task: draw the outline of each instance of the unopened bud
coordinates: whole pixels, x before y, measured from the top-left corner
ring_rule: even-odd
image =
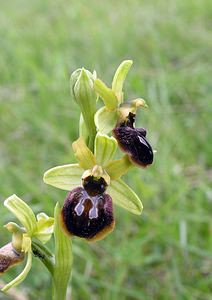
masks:
[[[94,122],[94,115],[96,111],[96,102],[97,96],[93,88],[95,76],[90,72],[83,68],[81,69],[77,69],[71,76],[70,85],[71,83],[71,89],[73,93],[74,99],[80,107],[85,124],[89,134],[90,135],[95,137],[96,129]]]

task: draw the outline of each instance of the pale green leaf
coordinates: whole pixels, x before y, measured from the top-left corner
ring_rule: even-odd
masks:
[[[99,79],[96,79],[94,82],[94,88],[97,94],[101,97],[104,102],[105,106],[110,110],[114,110],[118,105],[118,100],[115,94],[112,90],[105,85],[106,84]]]
[[[110,194],[115,204],[135,214],[136,214],[140,215],[142,211],[143,207],[141,201],[134,191],[125,183],[120,179],[111,182],[111,184],[108,188],[107,190],[108,194]]]
[[[54,299],[65,299],[66,292],[71,273],[72,263],[73,261],[72,246],[70,237],[66,236],[62,230],[61,217],[61,209],[58,203],[57,203],[55,207],[54,217],[55,221],[54,228],[55,250],[55,264],[53,280],[54,284],[54,291],[55,295]]]
[[[58,166],[50,169],[44,173],[44,175],[43,179],[45,183],[61,189],[70,191],[71,190],[76,187],[80,185],[83,172],[83,169],[78,165],[80,164],[68,164],[66,165]]]
[[[24,281],[28,274],[31,268],[32,264],[32,255],[31,251],[32,250],[28,251],[27,262],[25,267],[23,271],[14,279],[2,288],[1,291],[4,292],[8,291],[9,289],[16,286],[22,282],[23,281]]]
[[[76,157],[79,163],[80,167],[86,170],[92,168],[96,163],[95,156],[87,146],[83,138],[79,138],[79,139],[75,141],[72,145],[73,150]]]
[[[110,137],[104,134],[101,134],[99,131],[96,136],[95,143],[95,156],[98,164],[102,166],[106,165],[107,163],[111,161],[117,149],[117,142],[115,138],[114,137]]]
[[[133,61],[131,60],[125,60],[120,64],[115,73],[112,84],[112,89],[117,97],[119,101],[119,103],[122,103],[123,101],[123,93],[122,91],[124,82],[127,75],[133,63]]]
[[[119,178],[127,172],[132,165],[128,157],[128,155],[124,155],[121,159],[115,160],[110,162],[105,168],[106,172],[107,172],[111,179],[112,180],[118,179]]]
[[[95,122],[96,126],[101,133],[103,134],[107,134],[112,131],[113,128],[115,128],[117,121],[118,117],[118,113],[115,109],[115,111],[108,111],[106,107],[102,107],[96,112],[95,117]]]
[[[29,236],[33,234],[37,227],[36,223],[36,219],[34,214],[31,208],[22,200],[14,194],[8,198],[4,201],[4,205],[16,216],[19,221],[20,221],[21,225],[25,227],[27,232]]]

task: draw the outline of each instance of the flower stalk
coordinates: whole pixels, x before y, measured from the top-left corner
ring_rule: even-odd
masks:
[[[52,276],[53,276],[54,272],[55,264],[55,258],[54,256],[49,249],[38,240],[33,239],[32,244],[32,249],[33,255],[41,260],[42,262],[46,267]]]
[[[61,226],[61,208],[58,202],[55,207],[54,216],[55,221],[54,228],[55,251],[55,261],[53,277],[53,295],[52,300],[65,300],[66,298],[67,289],[71,274],[72,264],[73,262],[72,247],[70,238],[63,233]]]

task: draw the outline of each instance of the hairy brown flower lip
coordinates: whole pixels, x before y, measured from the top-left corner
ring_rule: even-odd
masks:
[[[115,224],[113,215],[113,211],[112,200],[110,196],[105,193],[94,196],[90,196],[87,192],[83,187],[77,187],[70,192],[67,197],[64,204],[62,211],[62,223],[66,233],[70,235],[73,235],[90,240],[98,240],[102,238],[107,234],[113,230]]]
[[[146,139],[146,130],[143,128],[134,128],[135,116],[135,114],[131,113],[129,113],[128,117],[119,125],[115,128],[113,130],[113,134],[114,136],[117,140],[120,148],[129,155],[129,159],[134,163],[138,165],[138,166],[145,167],[153,163],[153,151],[151,146]]]

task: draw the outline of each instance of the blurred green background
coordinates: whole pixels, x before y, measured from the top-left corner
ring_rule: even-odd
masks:
[[[110,84],[114,71],[123,59],[133,59],[134,63],[125,85],[125,98],[142,97],[147,100],[150,109],[139,112],[137,125],[148,129],[148,138],[154,148],[158,151],[153,165],[145,170],[137,169],[125,178],[143,200],[144,212],[139,218],[115,206],[116,224],[115,231],[102,241],[90,244],[74,238],[74,268],[72,282],[72,299],[112,300],[137,299],[148,300],[193,299],[212,300],[212,185],[212,159],[211,144],[212,124],[211,120],[212,108],[209,92],[209,81],[212,76],[210,67],[212,48],[210,31],[212,27],[212,2],[208,0],[186,0],[154,1],[146,0],[68,1],[17,0],[13,1],[0,1],[0,137],[0,198],[1,202],[0,241],[3,246],[11,237],[2,226],[12,218],[3,205],[4,199],[14,192],[30,204],[35,212],[44,211],[52,216],[55,202],[65,198],[65,192],[43,184],[42,175],[48,168],[73,161],[71,143],[77,138],[79,110],[69,93],[69,76],[74,69],[83,66],[91,70],[95,69],[100,78]],[[49,278],[39,260],[35,259],[29,277],[17,288],[30,299],[50,299],[51,287]],[[19,266],[3,276],[1,280],[7,281],[13,278],[23,266]],[[5,295],[0,294],[0,299],[6,299]]]

